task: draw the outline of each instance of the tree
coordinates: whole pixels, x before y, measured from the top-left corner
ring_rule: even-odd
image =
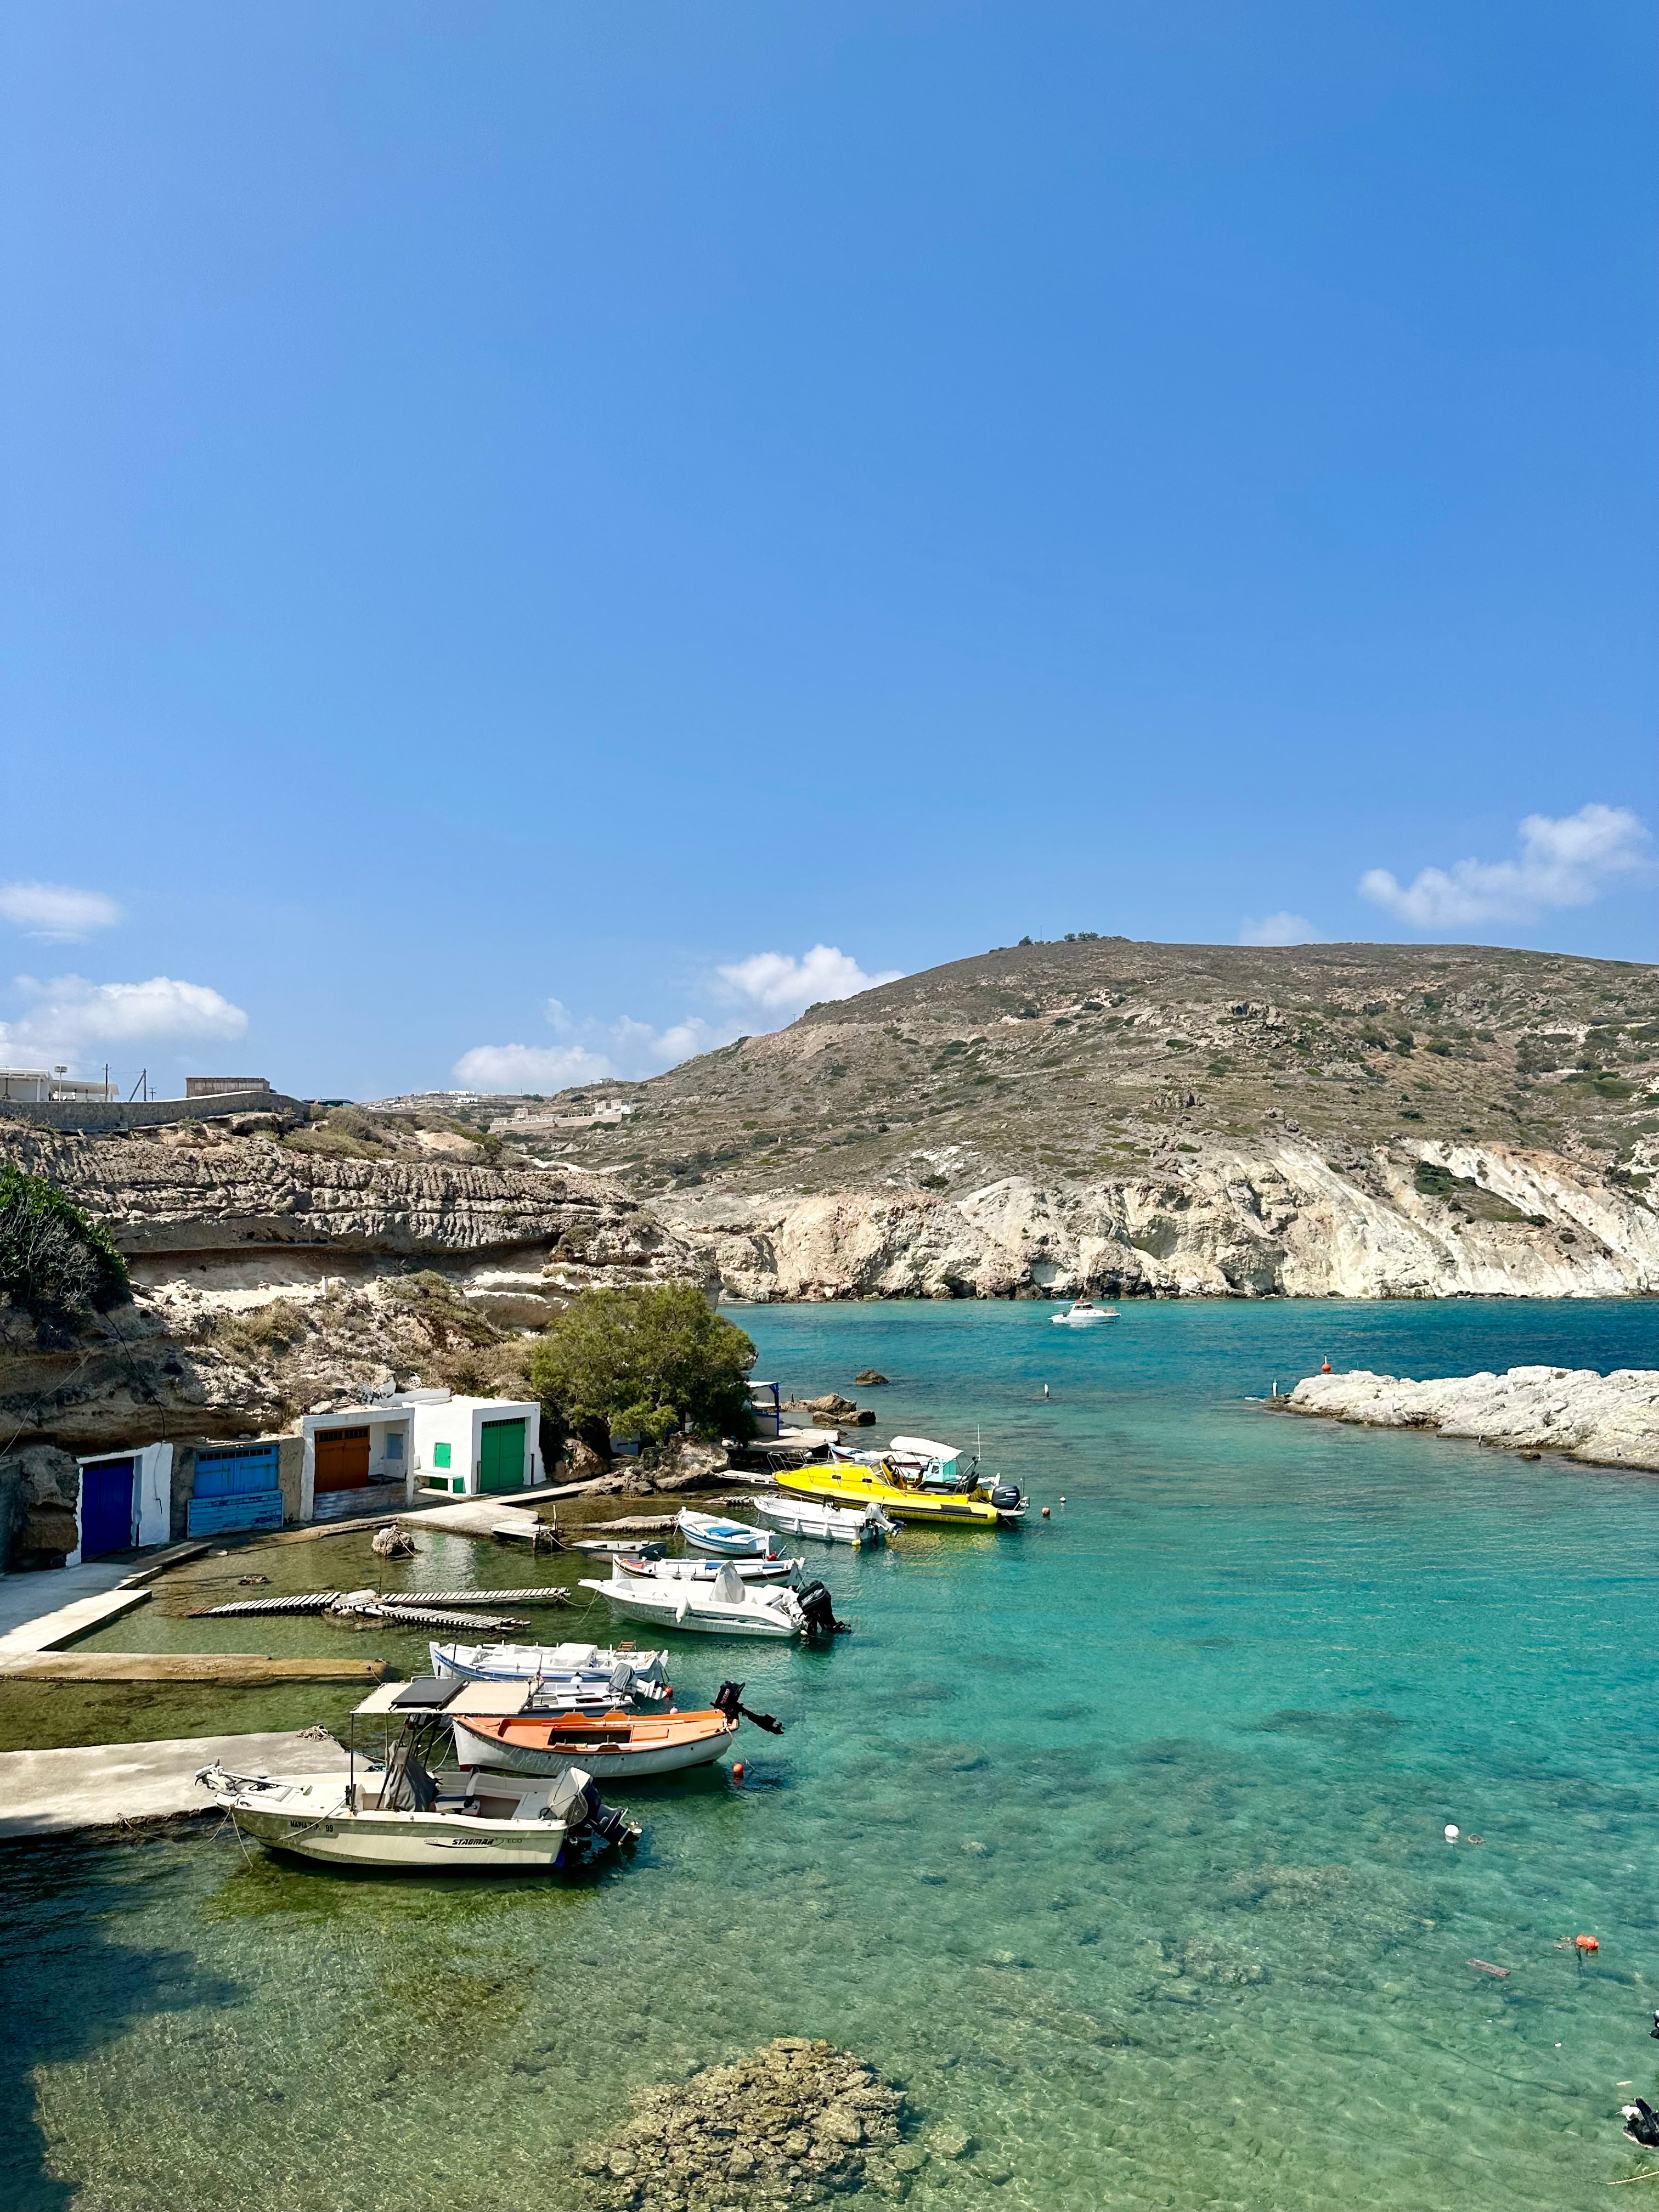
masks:
[[[47,1182],[0,1162],[0,1291],[16,1306],[36,1315],[102,1310],[129,1295],[125,1263],[109,1237]]]
[[[659,1442],[686,1421],[699,1435],[745,1437],[753,1432],[746,1382],[757,1352],[747,1334],[711,1310],[700,1291],[689,1284],[585,1291],[550,1325],[532,1349],[527,1366],[532,1387],[550,1412],[578,1433],[600,1428]]]

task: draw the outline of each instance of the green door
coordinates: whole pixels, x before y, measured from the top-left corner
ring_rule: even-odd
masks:
[[[525,1420],[520,1419],[488,1422],[482,1426],[479,1486],[481,1492],[516,1491],[525,1485]]]

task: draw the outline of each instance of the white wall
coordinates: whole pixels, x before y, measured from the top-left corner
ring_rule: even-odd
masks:
[[[417,1404],[413,1409],[415,1426],[416,1488],[429,1496],[428,1479],[447,1484],[450,1496],[477,1494],[482,1445],[480,1434],[486,1422],[521,1419],[525,1422],[525,1483],[538,1486],[546,1480],[539,1449],[540,1405],[537,1402],[455,1396],[441,1405]],[[438,1465],[435,1447],[448,1444],[450,1463],[447,1468]],[[454,1491],[456,1478],[464,1479],[464,1492]]]
[[[173,1447],[171,1442],[159,1442],[126,1452],[105,1452],[77,1458],[77,1467],[82,1470],[90,1465],[101,1465],[129,1457],[134,1462],[135,1543],[141,1548],[167,1544],[171,1527],[171,1492]],[[79,1541],[64,1563],[70,1567],[82,1564]],[[78,1538],[81,1518],[81,1501],[78,1488],[75,1510]]]
[[[313,1518],[315,1508],[315,1437],[319,1431],[366,1426],[370,1430],[368,1460],[370,1476],[397,1474],[403,1477],[402,1503],[407,1504],[412,1492],[414,1450],[413,1422],[408,1407],[381,1407],[350,1408],[333,1414],[305,1416],[301,1424],[304,1444],[301,1490],[300,1518],[305,1522]],[[388,1449],[388,1438],[395,1433],[404,1440],[401,1457],[394,1458]]]

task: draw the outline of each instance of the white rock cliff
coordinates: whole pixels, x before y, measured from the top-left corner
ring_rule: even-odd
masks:
[[[726,1296],[761,1301],[893,1296],[1328,1296],[1366,1298],[1482,1296],[1594,1297],[1659,1291],[1659,1218],[1638,1195],[1557,1154],[1428,1143],[1342,1151],[1340,1158],[1289,1137],[1259,1149],[1205,1147],[1166,1161],[1152,1175],[1053,1188],[1016,1176],[957,1196],[893,1186],[826,1194],[678,1193],[655,1201],[664,1221],[721,1280]],[[1419,1163],[1456,1179],[1444,1197],[1419,1188]]]

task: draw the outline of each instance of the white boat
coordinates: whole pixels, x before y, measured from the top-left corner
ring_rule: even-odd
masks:
[[[613,1572],[668,1581],[686,1579],[709,1583],[726,1567],[731,1567],[744,1582],[788,1582],[793,1579],[802,1562],[793,1558],[716,1559],[650,1558],[638,1555],[621,1555],[612,1561]]]
[[[676,1525],[685,1540],[702,1550],[726,1559],[766,1559],[778,1556],[771,1532],[718,1516],[683,1509],[678,1513]]]
[[[196,1778],[231,1819],[237,1830],[273,1848],[332,1864],[456,1873],[497,1874],[551,1869],[589,1842],[609,1844],[639,1834],[633,1824],[603,1807],[586,1771],[573,1767],[549,1778],[476,1772],[469,1769],[428,1771],[412,1748],[399,1745],[384,1765],[363,1765],[350,1778],[338,1773],[240,1777],[217,1764],[201,1769]]]
[[[775,1527],[790,1534],[856,1546],[877,1543],[898,1531],[898,1526],[875,1504],[862,1510],[840,1508],[787,1495],[757,1499],[754,1509]]]
[[[1076,1301],[1065,1311],[1050,1316],[1052,1325],[1078,1328],[1098,1325],[1116,1321],[1120,1317],[1117,1309],[1096,1305],[1085,1297]]]
[[[584,1580],[580,1585],[600,1596],[623,1618],[702,1633],[786,1639],[834,1626],[827,1594],[818,1583],[799,1593],[780,1584],[747,1585],[727,1561],[710,1583],[688,1579],[664,1581],[655,1577],[617,1576],[606,1582]]]
[[[665,1652],[603,1649],[589,1644],[563,1644],[550,1647],[497,1644],[467,1645],[432,1642],[428,1648],[434,1674],[440,1680],[455,1678],[474,1682],[521,1683],[538,1679],[547,1693],[572,1706],[605,1709],[629,1702],[661,1705],[672,1695]]]

